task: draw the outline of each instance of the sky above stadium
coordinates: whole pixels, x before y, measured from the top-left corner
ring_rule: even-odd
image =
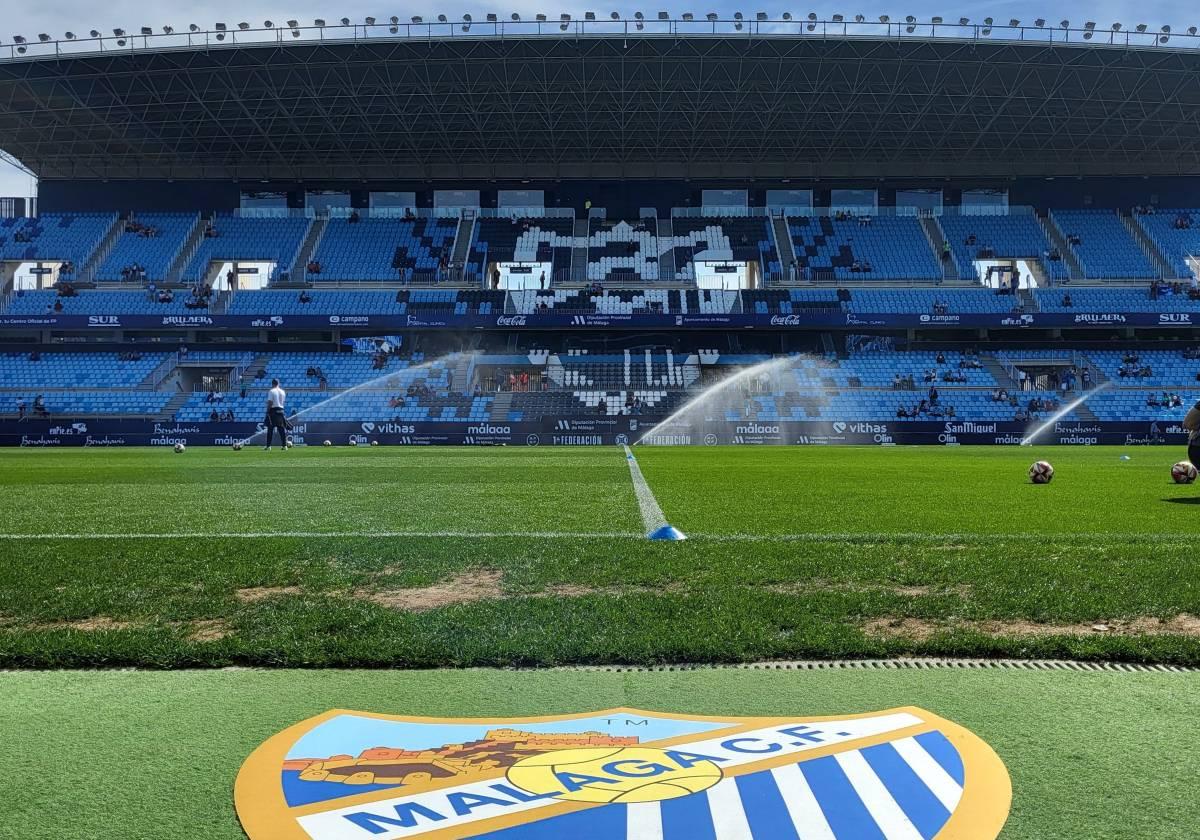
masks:
[[[799,17],[813,11],[824,20],[838,12],[850,16],[861,13],[871,19],[887,13],[895,19],[911,14],[924,21],[937,14],[949,19],[994,17],[998,22],[1014,18],[1028,22],[1040,17],[1053,21],[1068,19],[1076,26],[1093,19],[1102,29],[1117,21],[1129,26],[1144,22],[1155,28],[1168,23],[1177,31],[1200,23],[1200,10],[1194,0],[1145,0],[1136,4],[1130,2],[1063,0],[1051,3],[1034,0],[968,0],[952,3],[935,0],[911,0],[884,2],[861,0],[844,4],[816,3],[807,6],[770,3],[738,3],[727,0],[709,0],[705,3],[646,5],[610,0],[606,3],[559,0],[544,3],[533,0],[477,0],[442,4],[428,0],[409,0],[403,7],[359,0],[264,2],[253,0],[158,4],[147,5],[143,0],[110,0],[98,5],[92,0],[48,0],[38,3],[5,4],[0,43],[11,44],[13,34],[31,38],[43,32],[59,37],[66,31],[85,32],[91,29],[110,31],[117,26],[131,31],[145,25],[159,29],[167,23],[182,29],[192,22],[207,28],[219,20],[231,24],[244,19],[257,26],[265,20],[299,19],[309,24],[314,18],[363,20],[368,14],[377,17],[423,15],[428,19],[442,12],[454,19],[468,12],[479,18],[489,12],[505,15],[516,11],[526,19],[541,11],[553,17],[564,11],[578,17],[590,10],[602,15],[615,10],[631,17],[635,10],[654,13],[661,9],[677,14],[690,11],[699,16],[711,11],[729,17],[737,10],[752,15],[761,9],[777,19],[786,10]],[[0,196],[30,196],[37,189],[31,178],[0,161]]]

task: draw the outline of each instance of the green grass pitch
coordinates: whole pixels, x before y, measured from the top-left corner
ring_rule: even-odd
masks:
[[[190,667],[241,665],[312,667],[412,667],[692,662],[914,654],[1082,658],[1200,664],[1199,488],[1172,485],[1168,468],[1182,453],[1172,449],[638,448],[641,469],[669,520],[690,536],[683,544],[647,542],[624,454],[617,448],[337,448],[274,450],[0,452],[0,495],[6,505],[0,535],[0,666],[28,668],[97,666]],[[1032,486],[1024,471],[1038,457],[1050,458],[1058,472],[1052,485]]]
[[[0,668],[0,690],[0,726],[9,773],[0,774],[0,835],[33,840],[161,840],[240,837],[230,791],[238,767],[254,747],[282,728],[335,706],[404,715],[487,716],[566,713],[621,706],[707,714],[841,714],[915,704],[963,724],[994,745],[1015,785],[1013,808],[1004,839],[1193,838],[1200,819],[1194,732],[1200,674],[997,670],[782,671],[707,669],[666,672],[447,670],[443,666],[691,663],[910,655],[1057,657],[1200,664],[1199,488],[1174,486],[1168,468],[1181,453],[1166,449],[947,449],[695,448],[635,450],[642,471],[669,521],[690,535],[685,543],[648,542],[625,456],[619,449],[317,449],[265,453],[257,450],[0,451]],[[1032,487],[1024,473],[1034,458],[1051,459],[1058,473],[1050,486]],[[141,670],[33,670],[137,665]]]

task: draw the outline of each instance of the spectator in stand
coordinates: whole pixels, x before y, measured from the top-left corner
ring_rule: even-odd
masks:
[[[23,398],[19,398],[16,403],[18,419],[19,421],[25,418],[27,407],[26,403]]]
[[[939,398],[939,394],[936,385],[930,387],[928,394],[928,402],[932,405],[937,405]]]
[[[301,290],[298,301],[301,304],[306,304],[311,303],[312,297],[308,294],[307,290]]]
[[[210,412],[209,421],[212,422],[217,422],[220,420],[220,416],[215,408]]]
[[[35,398],[33,404],[33,411],[35,415],[44,418],[48,418],[50,415],[45,403],[43,395],[39,394]]]
[[[1064,308],[1072,308],[1073,304],[1072,299],[1068,291],[1067,293],[1064,293],[1061,304]]]

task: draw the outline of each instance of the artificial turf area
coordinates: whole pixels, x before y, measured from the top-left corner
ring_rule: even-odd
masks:
[[[390,714],[459,717],[568,713],[625,706],[682,713],[753,715],[837,715],[913,704],[962,724],[993,745],[1012,778],[1013,802],[1004,840],[1112,840],[1195,838],[1200,812],[1195,786],[1200,764],[1194,736],[1200,673],[1154,674],[952,670],[779,672],[710,669],[669,673],[616,673],[600,671],[354,671],[16,672],[0,673],[0,728],[8,771],[0,775],[0,836],[36,840],[232,840],[242,837],[233,809],[232,783],[242,762],[263,740],[292,724],[335,707]]]
[[[732,661],[915,654],[1096,658],[1200,664],[1199,488],[1172,485],[1168,467],[1183,453],[1167,448],[638,448],[640,467],[668,519],[690,536],[686,543],[647,542],[625,455],[617,448],[337,448],[265,452],[229,449],[18,451],[0,452],[0,666],[29,668],[130,665],[164,667],[241,665],[411,667]],[[1024,475],[1030,461],[1044,456],[1058,474],[1049,486],[1031,486]]]

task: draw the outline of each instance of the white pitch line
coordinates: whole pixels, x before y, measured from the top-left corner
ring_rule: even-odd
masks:
[[[174,532],[152,533],[18,533],[0,534],[0,540],[18,541],[51,540],[86,540],[90,539],[111,540],[123,539],[136,540],[177,539],[255,539],[278,538],[328,539],[385,538],[449,538],[482,539],[522,538],[533,539],[642,539],[644,534],[625,532],[508,532],[438,531],[355,531],[329,532],[275,531],[271,532]]]
[[[572,532],[550,531],[501,532],[451,530],[435,531],[365,531],[354,531],[158,532],[0,533],[0,541],[75,540],[236,539],[300,538],[309,539],[434,538],[475,539],[584,539],[591,540],[614,539],[643,539],[646,534],[631,532]],[[1104,541],[1128,544],[1143,542],[1192,544],[1200,540],[1199,535],[1166,533],[1131,534],[1081,533],[1046,534],[894,533],[881,532],[831,533],[812,532],[784,534],[689,534],[689,539],[717,543],[741,542],[754,543],[840,543],[897,541],[922,544],[960,542],[982,544],[1005,542],[1073,542]]]
[[[664,514],[641,471],[638,463],[627,444],[624,449],[634,489],[646,534],[649,534],[668,524]]]

